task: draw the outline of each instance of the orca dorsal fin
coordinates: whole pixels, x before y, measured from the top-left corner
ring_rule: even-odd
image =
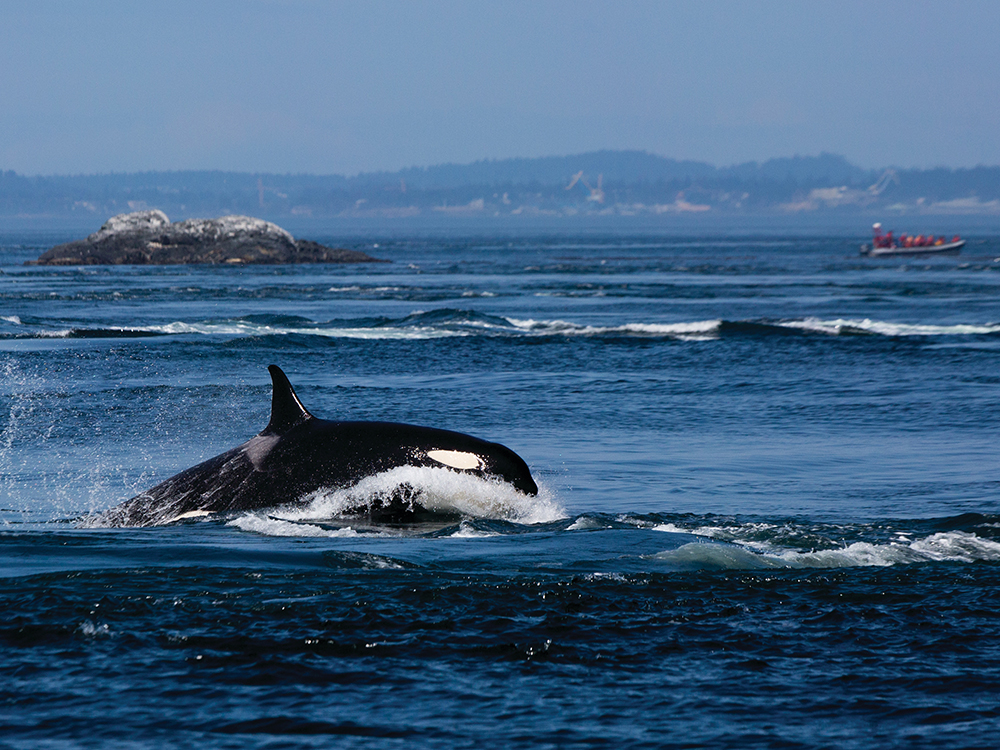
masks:
[[[268,369],[272,380],[272,408],[270,420],[267,426],[260,434],[265,435],[276,435],[281,434],[302,422],[315,417],[304,407],[297,396],[285,373],[276,365],[270,365]]]

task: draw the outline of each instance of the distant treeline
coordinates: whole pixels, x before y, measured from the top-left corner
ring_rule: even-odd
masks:
[[[703,162],[675,160],[639,151],[600,151],[572,156],[493,160],[354,175],[260,174],[213,171],[187,171],[65,176],[24,176],[11,171],[0,172],[0,217],[107,217],[119,213],[150,208],[162,209],[174,220],[242,213],[276,219],[284,217],[373,217],[396,218],[422,215],[485,216],[560,216],[717,213],[738,214],[832,212],[879,215],[904,214],[1000,214],[1000,167],[862,170],[838,155],[780,158],[720,168]]]

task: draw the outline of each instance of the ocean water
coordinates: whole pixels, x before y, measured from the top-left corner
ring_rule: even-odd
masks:
[[[692,236],[607,234],[311,236],[359,248],[393,262],[368,266],[39,268],[22,265],[68,234],[7,234],[0,246],[0,748],[601,747],[754,748],[997,747],[1000,731],[1000,237],[972,237],[960,257],[873,260],[859,257],[854,237]],[[541,489],[538,498],[452,472],[408,467],[305,499],[279,498],[273,508],[146,529],[95,529],[88,519],[187,467],[243,442],[266,426],[270,405],[269,363],[282,366],[309,410],[326,419],[399,421],[457,430],[503,443],[525,458]],[[382,526],[342,514],[345,506],[402,482],[439,515],[422,524]]]

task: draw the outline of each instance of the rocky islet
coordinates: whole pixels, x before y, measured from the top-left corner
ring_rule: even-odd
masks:
[[[328,247],[310,240],[296,240],[290,233],[273,223],[254,217],[233,215],[212,219],[190,219],[172,223],[163,211],[147,210],[113,216],[101,228],[84,239],[55,246],[28,264],[35,265],[161,265],[184,264],[235,264],[354,263],[383,262],[358,250]]]

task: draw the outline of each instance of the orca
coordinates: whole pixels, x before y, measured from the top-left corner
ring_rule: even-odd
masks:
[[[284,372],[274,364],[268,367],[272,382],[272,408],[268,426],[245,443],[182,472],[105,512],[98,523],[109,526],[157,526],[188,518],[274,507],[299,501],[317,491],[350,488],[365,478],[403,466],[436,467],[507,483],[526,495],[537,495],[538,489],[524,460],[508,447],[463,434],[436,428],[385,422],[330,421],[315,417],[302,404]],[[411,487],[402,484],[391,496],[358,511],[377,520],[396,521],[416,520],[420,510]]]

